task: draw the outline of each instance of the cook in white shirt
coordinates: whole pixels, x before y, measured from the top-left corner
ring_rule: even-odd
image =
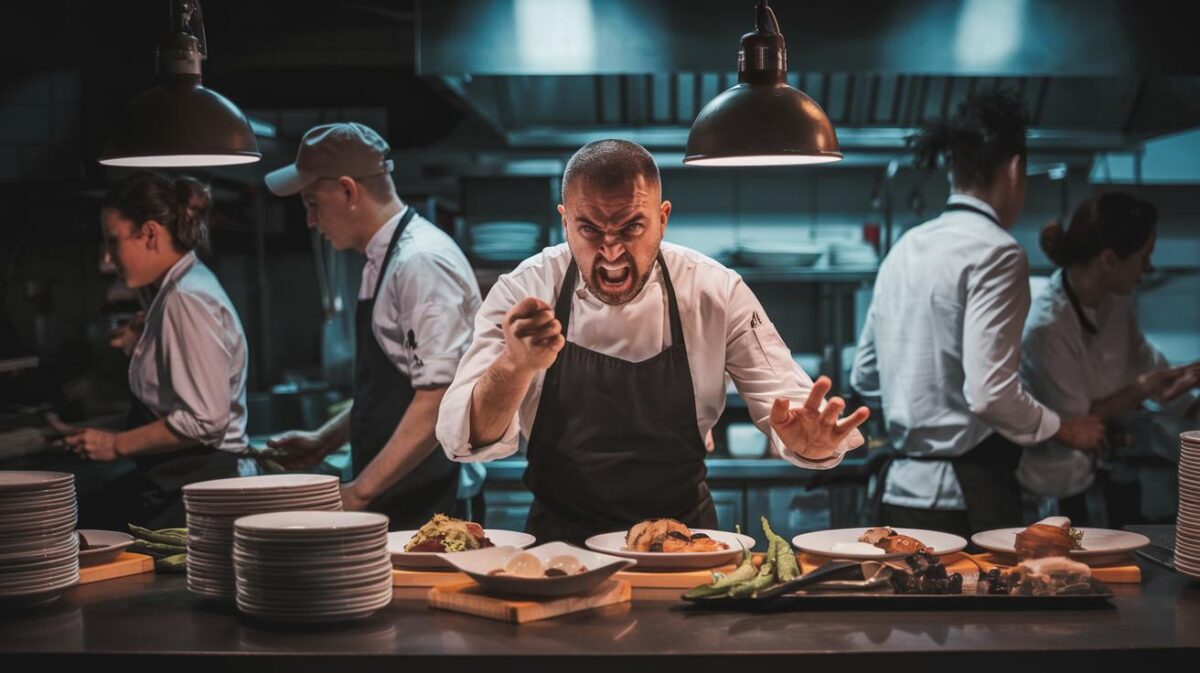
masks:
[[[102,206],[105,253],[131,288],[153,287],[155,292],[130,358],[129,380],[135,403],[129,430],[117,433],[85,428],[65,440],[84,459],[108,461],[127,455],[136,461],[138,472],[108,486],[109,499],[131,502],[133,521],[156,527],[183,526],[184,514],[178,489],[191,482],[236,476],[238,456],[247,453],[245,385],[247,369],[247,343],[235,308],[212,272],[196,256],[195,250],[207,245],[208,189],[191,178],[172,179],[156,173],[142,172],[125,179],[107,194]]]
[[[357,250],[367,257],[356,312],[355,392],[353,406],[314,432],[288,432],[268,442],[290,467],[303,467],[317,462],[348,439],[352,450],[353,480],[342,487],[343,507],[349,510],[368,509],[388,514],[392,529],[418,528],[436,513],[454,513],[461,469],[438,450],[434,432],[439,403],[471,338],[471,321],[480,304],[479,288],[468,262],[453,240],[398,199],[390,173],[389,146],[375,131],[357,122],[317,126],[305,133],[295,163],[266,175],[267,186],[278,196],[300,194],[308,214],[308,225],[326,236],[336,250]]]
[[[724,409],[724,373],[730,374],[759,428],[769,435],[779,454],[797,466],[830,468],[863,440],[856,429],[869,413],[863,408],[842,419],[843,400],[823,400],[831,385],[825,377],[813,383],[796,364],[756,298],[735,273],[695,251],[661,242],[672,205],[663,199],[658,169],[648,151],[633,143],[607,139],[584,146],[569,161],[562,181],[563,201],[559,208],[568,243],[543,250],[497,281],[475,321],[475,337],[442,404],[437,434],[447,455],[462,462],[495,460],[517,452],[519,435],[528,438],[526,483],[536,497],[526,528],[542,541],[563,539],[578,543],[593,533],[623,528],[646,518],[673,517],[690,526],[713,527],[717,522],[705,481],[704,438]]]
[[[1033,444],[1057,435],[1078,446],[1096,446],[1104,430],[1098,420],[1063,421],[1020,386],[1019,373],[1021,331],[1029,304],[1027,255],[1009,233],[1024,202],[1026,152],[1024,110],[1020,101],[1002,91],[970,96],[952,120],[931,125],[916,139],[917,164],[932,168],[943,155],[948,157],[953,189],[944,214],[905,233],[881,264],[852,371],[851,384],[864,396],[881,398],[887,437],[901,456],[886,471],[881,488],[883,522],[889,525],[940,530],[966,535],[986,529],[1021,525],[1021,491],[1014,475],[1022,445]]]
[[[1148,342],[1138,323],[1132,295],[1143,273],[1151,269],[1150,259],[1155,245],[1157,212],[1152,204],[1123,193],[1110,192],[1091,195],[1077,208],[1066,230],[1057,222],[1047,225],[1040,238],[1044,252],[1059,267],[1036,300],[1024,333],[1021,374],[1031,392],[1059,414],[1070,416],[1093,414],[1116,426],[1123,415],[1152,398],[1175,412],[1195,418],[1200,409],[1195,389],[1200,381],[1200,363],[1171,368],[1163,355]],[[1035,494],[1060,498],[1060,510],[1078,524],[1087,525],[1087,509],[1083,495],[1096,479],[1096,456],[1051,440],[1026,448],[1017,475],[1022,485]]]

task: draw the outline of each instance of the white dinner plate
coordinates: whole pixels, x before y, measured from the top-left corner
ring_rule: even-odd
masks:
[[[1150,540],[1144,535],[1125,531],[1095,528],[1078,528],[1084,534],[1080,542],[1082,549],[1069,551],[1069,557],[1094,565],[1100,565],[1113,561],[1123,560],[1131,553],[1150,544]],[[973,543],[986,550],[1010,555],[1015,554],[1016,535],[1026,528],[1004,528],[975,534],[972,538]]]
[[[248,477],[237,477],[206,481],[185,485],[182,489],[185,499],[191,494],[218,493],[222,494],[279,492],[313,490],[321,491],[339,482],[338,477],[330,475],[294,474],[284,474],[280,475],[264,475]]]
[[[393,565],[397,567],[435,569],[439,568],[451,569],[454,567],[442,558],[443,553],[433,552],[405,552],[404,548],[417,532],[416,530],[403,530],[388,533],[388,549]],[[523,532],[495,529],[484,529],[485,536],[496,546],[509,546],[525,549],[537,542],[535,537]]]
[[[821,556],[855,560],[873,560],[904,557],[909,553],[873,554],[835,551],[834,546],[844,544],[854,544],[869,528],[863,527],[808,532],[794,537],[791,542],[798,550]],[[961,551],[966,547],[967,541],[960,536],[936,531],[891,527],[899,534],[914,538],[933,550],[934,555],[942,556]]]
[[[694,553],[641,552],[626,550],[625,543],[627,531],[616,531],[592,536],[584,542],[588,548],[602,553],[637,560],[639,570],[675,570],[704,569],[722,566],[741,558],[743,549],[752,549],[756,543],[752,537],[735,533],[708,529],[693,528],[691,533],[703,533],[715,540],[726,544],[728,548],[722,551]]]

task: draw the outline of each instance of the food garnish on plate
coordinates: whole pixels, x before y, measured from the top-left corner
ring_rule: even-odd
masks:
[[[699,553],[724,551],[729,549],[728,545],[713,539],[704,533],[693,533],[684,523],[668,518],[643,521],[633,526],[626,534],[625,544],[627,551],[674,553]]]
[[[1069,551],[1081,549],[1082,532],[1071,527],[1071,521],[1066,517],[1048,517],[1016,534],[1015,550],[1018,557],[1024,560],[1066,556]]]
[[[444,553],[467,551],[495,546],[486,536],[483,529],[479,524],[449,517],[443,514],[437,514],[420,528],[404,547],[404,552],[421,552]]]
[[[898,553],[913,554],[930,550],[927,546],[915,538],[897,533],[894,529],[885,526],[867,529],[858,539],[858,541],[881,549],[888,554]]]

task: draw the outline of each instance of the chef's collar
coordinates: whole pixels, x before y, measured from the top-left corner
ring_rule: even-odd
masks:
[[[163,280],[157,291],[151,304],[151,309],[163,297],[167,288],[173,284],[189,270],[193,267],[197,260],[195,251],[189,251],[173,264],[164,275]]]
[[[974,207],[987,213],[994,218],[996,222],[1000,221],[998,214],[992,206],[985,201],[976,197],[966,194],[956,193],[950,195],[946,205],[959,204]]]
[[[411,206],[407,206],[390,218],[373,234],[364,251],[369,261],[379,262],[385,256],[396,226]]]

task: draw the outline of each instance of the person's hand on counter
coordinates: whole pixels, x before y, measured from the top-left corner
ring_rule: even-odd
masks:
[[[1086,416],[1078,418],[1063,419],[1058,432],[1054,435],[1054,439],[1067,446],[1085,453],[1099,453],[1107,447],[1106,427],[1101,419],[1096,416]]]
[[[84,428],[64,437],[65,444],[82,459],[87,460],[106,462],[116,460],[120,455],[118,448],[118,433],[92,428]]]
[[[861,407],[845,418],[838,419],[845,407],[845,402],[839,397],[830,398],[822,408],[825,395],[832,389],[832,383],[828,377],[822,375],[814,383],[804,404],[797,408],[790,408],[790,402],[785,398],[776,399],[770,414],[770,424],[787,448],[804,459],[816,462],[827,460],[835,456],[846,437],[870,417],[867,407]]]

